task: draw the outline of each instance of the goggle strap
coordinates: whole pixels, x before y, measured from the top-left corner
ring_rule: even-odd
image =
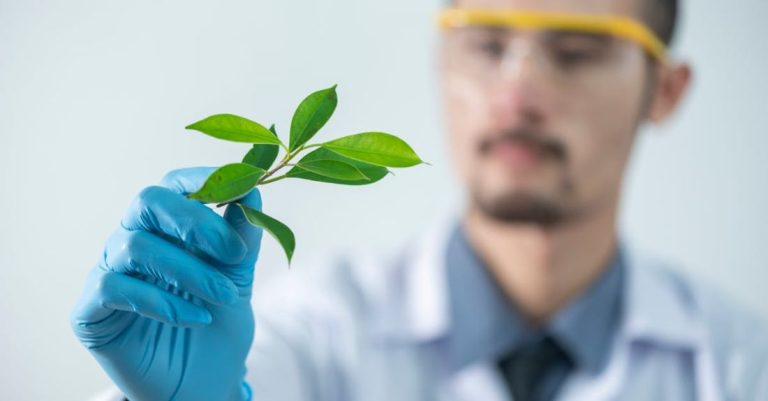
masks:
[[[639,44],[658,60],[663,61],[666,56],[666,45],[645,25],[628,17],[578,14],[569,14],[552,12],[518,11],[473,9],[450,8],[441,11],[438,17],[438,23],[441,28],[447,28],[482,25],[487,26],[506,26],[527,29],[560,29],[591,33],[606,33],[633,41]]]

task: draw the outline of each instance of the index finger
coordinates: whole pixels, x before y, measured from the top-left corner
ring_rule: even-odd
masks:
[[[201,186],[207,176],[204,170],[196,169],[189,174],[177,175],[175,181],[163,181],[168,186],[153,186],[145,188],[135,199],[121,222],[123,228],[130,231],[143,230],[160,235],[185,248],[198,251],[220,262],[230,264],[239,262],[246,254],[247,248],[241,237],[222,217],[206,206],[197,201],[186,198],[181,190],[192,190],[195,185]],[[177,185],[174,189],[167,187]]]
[[[190,194],[199,190],[207,179],[216,169],[215,167],[191,167],[172,170],[163,177],[159,185],[167,188],[177,193],[184,195]]]

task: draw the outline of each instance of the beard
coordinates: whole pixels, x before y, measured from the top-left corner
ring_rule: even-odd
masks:
[[[506,141],[522,142],[535,147],[546,162],[556,163],[560,169],[560,177],[557,183],[548,190],[523,190],[519,189],[495,190],[483,184],[482,175],[472,181],[476,184],[470,190],[472,201],[475,207],[488,218],[504,223],[514,223],[535,224],[543,226],[553,226],[561,224],[572,214],[568,207],[569,202],[574,193],[574,183],[567,171],[568,152],[564,144],[554,139],[554,136],[538,133],[527,130],[511,130],[496,136],[489,136],[480,142],[477,151],[481,157],[487,157],[494,146]]]
[[[484,215],[492,220],[504,223],[533,224],[548,227],[556,226],[562,224],[572,216],[565,202],[570,185],[565,181],[560,196],[547,196],[517,191],[483,196],[478,190],[472,191],[472,200],[476,208]]]

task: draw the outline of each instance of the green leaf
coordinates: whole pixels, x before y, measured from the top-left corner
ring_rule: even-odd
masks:
[[[231,141],[258,144],[269,144],[280,145],[280,139],[266,128],[258,123],[236,115],[228,114],[216,114],[187,126],[186,129],[195,130],[216,138]]]
[[[326,123],[332,115],[336,107],[337,103],[336,84],[335,86],[312,93],[301,102],[294,113],[291,124],[289,146],[290,151],[295,150],[312,138]]]
[[[423,162],[410,146],[403,140],[393,135],[379,132],[367,132],[339,138],[322,144],[322,147],[352,159],[377,165],[391,167],[408,167],[423,163]]]
[[[299,162],[297,166],[313,173],[322,175],[326,177],[342,180],[357,180],[361,179],[368,180],[368,178],[357,168],[349,164],[335,160],[315,160],[317,161]]]
[[[248,193],[256,184],[261,177],[265,174],[265,170],[245,163],[234,163],[222,166],[213,172],[207,179],[201,188],[196,192],[188,195],[188,198],[198,200],[204,203],[223,203],[238,199]]]
[[[279,149],[279,145],[263,144],[255,144],[243,158],[242,163],[248,164],[267,170],[271,167],[277,157]],[[269,130],[276,136],[274,123]]]
[[[366,178],[349,180],[345,179],[333,178],[306,170],[299,167],[294,167],[285,174],[290,177],[329,183],[348,185],[362,185],[374,183],[386,176],[388,172],[387,168],[362,162],[345,157],[323,148],[319,148],[309,153],[308,153],[300,160],[300,164],[310,163],[314,161],[322,161],[333,160],[345,163],[354,167],[362,173]]]
[[[248,207],[237,202],[237,204],[242,210],[246,218],[251,224],[262,228],[275,238],[282,247],[290,264],[295,248],[295,237],[293,233],[285,224],[257,210]]]

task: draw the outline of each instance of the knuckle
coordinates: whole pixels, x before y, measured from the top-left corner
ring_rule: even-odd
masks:
[[[114,271],[116,266],[120,265],[120,261],[123,257],[123,250],[124,248],[121,243],[116,249],[109,245],[103,249],[101,260],[101,264],[100,262],[97,267],[105,271]]]
[[[143,231],[131,231],[126,233],[123,239],[116,250],[115,256],[113,260],[124,269],[133,269],[138,265],[138,261],[142,259],[142,254],[145,253],[148,245],[148,238],[149,234]]]
[[[126,214],[121,221],[122,228],[129,230],[134,230],[140,228],[144,228],[156,224],[156,215],[162,211],[163,207],[163,203],[167,201],[168,190],[159,186],[148,186],[141,190],[134,198]]]
[[[167,190],[163,187],[157,186],[148,186],[140,191],[136,198],[136,204],[142,209],[148,208],[154,203],[155,203],[161,194]]]
[[[216,239],[220,235],[216,229],[210,226],[210,222],[201,219],[198,213],[192,213],[179,221],[179,230],[184,239],[184,241],[199,245],[204,245]]]
[[[173,187],[178,180],[179,175],[183,174],[184,169],[173,169],[164,174],[160,181],[160,185],[167,187]]]
[[[101,295],[99,298],[104,301],[106,295],[108,295],[115,291],[119,286],[118,282],[120,278],[120,274],[113,272],[104,272],[94,283],[94,289],[96,293]]]
[[[116,232],[114,232],[108,240],[102,252],[102,262],[99,266],[100,268],[108,270],[113,270],[113,267],[119,265],[125,254],[126,246],[126,231],[118,229]]]
[[[147,233],[143,231],[131,231],[126,233],[122,242],[117,251],[127,256],[131,257],[135,256],[145,248],[147,244]]]
[[[173,217],[176,227],[176,231],[180,240],[184,243],[189,245],[193,245],[200,239],[198,234],[199,228],[197,225],[199,224],[197,213],[191,212],[192,213],[182,214]]]

